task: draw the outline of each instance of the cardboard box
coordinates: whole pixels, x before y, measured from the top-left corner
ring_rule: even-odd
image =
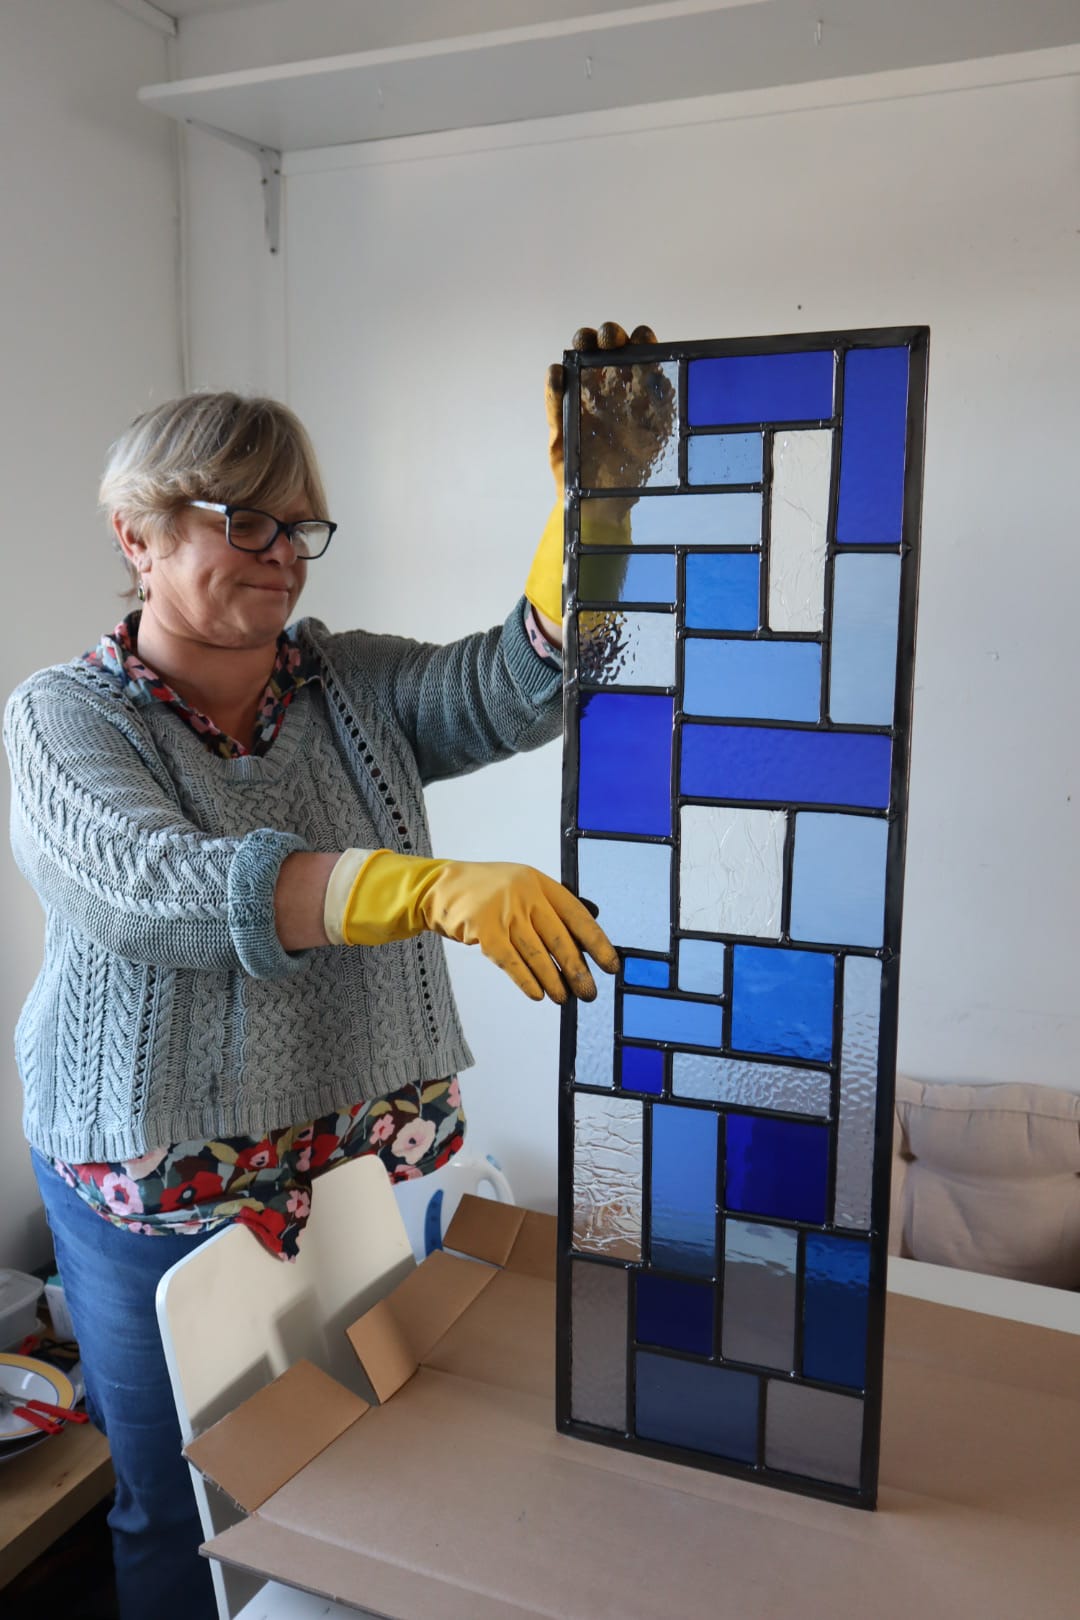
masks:
[[[437,1252],[347,1331],[380,1402],[375,1408],[306,1361],[299,1363],[189,1445],[186,1455],[247,1514],[202,1550],[221,1561],[396,1620],[815,1620],[1064,1619],[1076,1616],[1080,1511],[1080,1339],[900,1297],[889,1301],[880,1511],[872,1515],[560,1435],[554,1430],[554,1218],[470,1197],[463,1200],[447,1239],[468,1258]]]

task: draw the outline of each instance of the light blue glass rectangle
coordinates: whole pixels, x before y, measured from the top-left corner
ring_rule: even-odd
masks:
[[[883,939],[888,823],[881,819],[829,813],[801,812],[796,815],[790,929],[791,939],[811,942],[881,947]]]
[[[655,1266],[712,1277],[716,1268],[716,1246],[718,1115],[668,1104],[657,1104],[652,1107],[651,1196],[650,1259]]]
[[[631,509],[629,520],[632,543],[638,545],[760,545],[763,495],[743,492],[640,497]],[[583,514],[588,503],[582,501]]]
[[[667,845],[618,840],[580,839],[578,843],[578,894],[599,907],[600,924],[618,949],[667,952],[670,943],[671,847]]]
[[[721,434],[691,436],[688,442],[688,479],[691,484],[745,484],[761,482],[763,474],[762,434],[756,433]]]
[[[837,723],[889,726],[893,724],[897,649],[900,573],[900,556],[854,554],[837,556],[834,564],[829,707],[830,718]]]
[[[687,638],[685,648],[684,710],[690,714],[728,717],[818,721],[821,707],[821,648],[818,643]]]
[[[691,553],[685,560],[685,620],[688,629],[757,630],[760,620],[760,552],[737,552],[733,553]]]
[[[579,1084],[612,1088],[614,1083],[613,1037],[614,1033],[614,977],[599,971],[595,976],[597,995],[593,1002],[576,1001],[577,1027],[575,1078]]]
[[[647,958],[627,956],[623,960],[623,975],[625,984],[667,989],[670,981],[670,965],[666,962]]]
[[[580,557],[577,594],[579,602],[615,600],[628,603],[674,603],[676,596],[676,560],[673,553],[624,554],[583,551]]]
[[[679,942],[678,955],[678,988],[686,992],[719,996],[723,993],[725,946],[722,942],[706,940],[684,939]]]
[[[722,1041],[723,1009],[721,1005],[685,1000],[676,997],[644,996],[625,994],[622,1006],[623,1021],[622,1034],[628,1038],[699,1047],[719,1047]]]

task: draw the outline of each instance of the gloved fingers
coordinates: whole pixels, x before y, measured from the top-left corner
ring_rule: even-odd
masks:
[[[647,325],[640,325],[635,327],[630,336],[630,343],[635,344],[654,344],[658,341],[651,327]]]
[[[571,349],[580,353],[591,352],[597,348],[597,329],[582,327],[575,332],[570,345]]]
[[[602,350],[609,350],[625,346],[629,340],[627,333],[616,321],[606,321],[597,332],[597,347]]]
[[[532,922],[549,957],[554,959],[566,988],[580,1000],[589,1001],[595,1000],[597,993],[595,982],[579,949],[568,927],[553,908],[543,905],[535,908],[532,914]]]
[[[567,927],[578,946],[582,947],[605,972],[616,973],[619,968],[619,957],[608,937],[583,904],[564,886],[545,876],[543,885],[545,896],[558,916]]]
[[[530,973],[540,985],[547,997],[560,1006],[565,1004],[569,996],[567,985],[552,959],[551,954],[538,933],[529,921],[523,919],[513,922],[510,931],[510,941]]]
[[[515,984],[531,1001],[540,1002],[544,1000],[544,990],[528,967],[518,951],[509,942],[497,952],[485,950],[484,954],[497,966],[502,969]]]
[[[563,481],[564,434],[563,429],[563,400],[565,389],[565,372],[561,362],[548,367],[545,390],[545,402],[549,439],[549,461],[558,486],[561,492]]]

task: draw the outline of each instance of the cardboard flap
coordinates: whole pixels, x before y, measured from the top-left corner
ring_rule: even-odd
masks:
[[[515,1205],[498,1202],[471,1194],[463,1194],[444,1238],[445,1247],[500,1267],[505,1265],[512,1251],[527,1212]]]
[[[557,1237],[557,1220],[555,1216],[527,1210],[504,1268],[509,1272],[554,1283],[556,1276]]]
[[[409,1380],[426,1356],[496,1274],[495,1268],[436,1251],[393,1290],[347,1329],[347,1335],[381,1404],[386,1401]]]
[[[245,1511],[251,1513],[370,1409],[369,1404],[308,1361],[299,1361],[184,1448],[184,1454],[204,1476],[221,1488]]]

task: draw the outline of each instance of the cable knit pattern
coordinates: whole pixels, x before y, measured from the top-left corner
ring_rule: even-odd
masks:
[[[281,863],[294,850],[336,850],[353,845],[431,854],[422,784],[467,771],[554,738],[560,728],[560,674],[536,656],[527,639],[519,603],[503,627],[442,647],[360,632],[333,634],[316,620],[300,621],[296,634],[320,663],[323,680],[297,691],[271,752],[231,759],[212,754],[167,706],[135,704],[109,672],[77,661],[41,671],[19,687],[8,702],[4,730],[13,778],[12,841],[18,863],[46,911],[46,959],[16,1027],[16,1058],[25,1085],[25,1133],[38,1149],[71,1162],[132,1158],[164,1142],[264,1133],[337,1107],[343,1096],[369,1097],[470,1065],[440,941],[430,936],[382,947],[285,952],[274,929],[273,895]]]

